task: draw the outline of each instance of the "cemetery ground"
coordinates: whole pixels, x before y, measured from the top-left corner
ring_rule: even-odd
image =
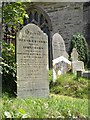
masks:
[[[88,83],[89,79],[81,78],[82,77],[77,78],[74,74],[77,70],[77,69],[81,69],[82,65],[80,61],[82,61],[86,64],[90,63],[90,58],[85,38],[81,34],[73,35],[70,45],[70,49],[68,52],[69,56],[66,51],[66,47],[62,37],[58,32],[56,28],[55,32],[56,32],[53,36],[51,35],[53,31],[49,27],[49,21],[48,17],[44,19],[43,13],[41,18],[37,11],[32,17],[32,12],[28,13],[24,10],[25,6],[21,3],[16,3],[14,4],[10,4],[10,6],[6,5],[3,9],[3,20],[2,20],[5,25],[4,36],[3,40],[8,42],[6,43],[2,42],[2,57],[0,63],[2,71],[0,71],[0,74],[2,74],[2,92],[3,90],[2,99],[0,102],[0,119],[5,118],[20,118],[18,119],[25,118],[59,118],[63,119],[65,118],[69,120],[72,119],[80,119],[80,120],[89,118],[88,105],[88,92],[89,88]],[[52,79],[52,70],[49,71],[49,79],[47,76],[47,65],[51,66],[52,62],[52,58],[57,59],[55,58],[60,57],[64,55],[63,57],[67,58],[71,57],[70,59],[73,64],[62,59],[58,65],[61,69],[56,69],[56,64],[52,64],[57,76],[61,73],[64,74],[59,76],[61,77],[56,77],[56,82],[51,82],[55,79]],[[77,48],[78,54],[71,54],[73,48]],[[68,70],[71,64],[73,73],[70,73],[65,74]],[[17,96],[12,96],[10,92],[14,92]],[[33,22],[33,17],[35,18],[35,25]],[[6,44],[13,42],[15,46],[12,44]],[[86,68],[90,67],[88,64]],[[8,10],[9,14],[6,14]],[[10,25],[10,31],[8,29]],[[50,63],[48,65],[48,59]],[[40,20],[39,22],[38,15]],[[16,14],[12,14],[16,12]],[[27,18],[24,16],[28,16]],[[9,17],[6,16],[11,16]]]
[[[50,94],[48,98],[37,98],[39,99],[33,98],[29,98],[21,99],[13,97],[9,97],[9,94],[5,93],[3,94],[2,101],[3,106],[4,107],[0,108],[2,112],[0,116],[2,118],[59,118],[63,119],[66,118],[70,120],[71,119],[78,118],[82,119],[83,118],[87,119],[88,115],[88,80],[83,78],[81,78],[77,79],[75,75],[73,75],[70,73],[62,75],[58,78],[55,84],[52,83],[52,71],[49,71],[49,76],[50,90]]]

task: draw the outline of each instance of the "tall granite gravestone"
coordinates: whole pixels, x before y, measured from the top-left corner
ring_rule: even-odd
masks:
[[[34,24],[28,24],[21,30],[17,36],[17,69],[17,96],[20,97],[30,97],[28,96],[37,97],[48,97],[49,93],[48,73],[48,66],[47,68],[48,62],[48,38],[46,34],[41,31],[41,29],[37,26]]]
[[[55,33],[53,36],[52,44],[53,50],[53,59],[55,59],[61,56],[63,56],[68,59],[68,54],[67,54],[64,41],[62,37],[59,33]]]

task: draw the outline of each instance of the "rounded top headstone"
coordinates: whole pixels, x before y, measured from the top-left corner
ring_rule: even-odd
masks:
[[[30,36],[28,35],[33,36],[33,33],[35,36],[35,34],[39,36],[42,35],[42,37],[48,37],[46,33],[45,33],[40,29],[41,28],[36,25],[32,23],[30,23],[28,24],[22,28],[18,34],[19,34],[19,39],[21,36],[21,39],[23,35],[25,35]]]
[[[62,37],[59,33],[55,33],[53,36],[53,41],[58,43],[62,43],[65,48],[65,46],[64,41]]]
[[[68,57],[68,54],[67,56],[65,52],[66,52],[65,44],[64,41],[62,37],[59,33],[55,33],[53,36],[52,44],[53,50],[53,59],[57,58],[61,56],[64,56],[65,53],[66,57]]]

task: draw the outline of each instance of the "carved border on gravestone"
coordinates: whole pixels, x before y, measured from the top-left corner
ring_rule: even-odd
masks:
[[[37,26],[34,24],[29,24],[22,28],[22,30],[18,33],[17,38],[17,44],[16,42],[17,48],[17,85],[18,83],[17,89],[17,93],[18,97],[30,97],[28,96],[37,97],[48,97],[49,93],[49,89],[48,72],[47,68],[48,64],[48,38],[46,34],[41,31],[41,29]]]

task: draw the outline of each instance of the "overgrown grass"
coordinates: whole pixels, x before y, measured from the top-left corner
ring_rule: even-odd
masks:
[[[61,75],[56,81],[56,82],[54,85],[51,81],[51,77],[49,77],[50,83],[50,92],[56,94],[69,96],[81,98],[88,98],[88,79],[83,78],[81,77],[77,79],[76,76],[76,75],[69,73],[67,74]],[[50,71],[49,76],[51,72],[52,71]]]
[[[48,97],[50,98],[41,98],[43,99],[37,98],[39,99],[33,98],[20,99],[16,98],[10,98],[6,95],[3,95],[2,101],[3,107],[2,109],[1,107],[1,110],[2,112],[0,117],[3,118],[63,118],[61,119],[66,118],[68,118],[70,120],[73,118],[84,118],[88,117],[88,100],[86,99],[79,99],[63,96],[61,96],[52,94]]]
[[[66,118],[69,120],[71,120],[75,118],[78,118],[83,119],[83,118],[87,119],[88,115],[88,98],[87,100],[88,94],[88,80],[83,78],[76,79],[76,76],[72,74],[66,74],[62,75],[57,79],[55,84],[52,84],[52,70],[50,70],[49,73],[50,91],[50,96],[47,98],[35,98],[29,97],[31,98],[21,99],[17,98],[9,97],[11,95],[5,94],[3,94],[2,101],[0,99],[0,111],[3,111],[1,112],[0,113],[0,119],[5,118],[62,118],[60,119]],[[68,97],[71,96],[73,97]],[[3,108],[2,106],[3,103]],[[75,97],[77,98],[74,98]]]

